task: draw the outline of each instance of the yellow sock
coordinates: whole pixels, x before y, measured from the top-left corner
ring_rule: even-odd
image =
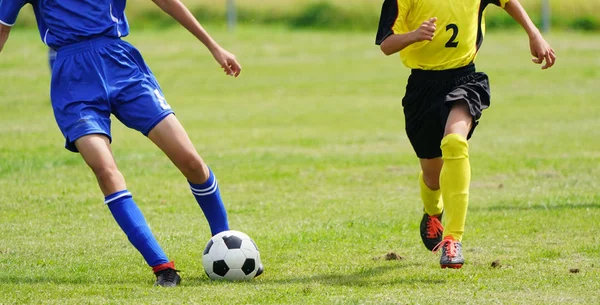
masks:
[[[443,164],[440,176],[440,186],[442,195],[445,205],[445,216],[446,222],[444,234],[444,238],[450,235],[457,241],[461,241],[463,235],[469,197],[469,190],[471,175],[471,170],[469,160],[467,139],[457,134],[449,134],[443,138],[441,144]]]
[[[420,172],[419,177],[421,196],[424,206],[425,213],[432,216],[441,214],[443,209],[443,202],[441,198],[441,190],[431,190],[425,183],[423,179],[423,172]]]

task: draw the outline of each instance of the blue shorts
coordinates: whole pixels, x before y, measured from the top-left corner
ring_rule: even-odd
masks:
[[[77,152],[74,142],[83,136],[91,134],[104,134],[112,141],[110,129],[111,122],[110,117],[111,113],[125,125],[146,135],[162,120],[173,112],[166,101],[156,80],[137,49],[121,39],[100,37],[59,48],[52,72],[51,95],[52,105],[57,123],[66,140],[65,146],[69,151]]]

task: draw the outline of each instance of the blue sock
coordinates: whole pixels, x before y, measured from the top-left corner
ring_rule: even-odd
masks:
[[[145,219],[140,210],[134,201],[130,192],[126,190],[123,190],[110,195],[105,198],[105,204],[107,204],[113,216],[132,244],[142,255],[150,267],[152,267],[169,262],[166,255],[154,237]]]
[[[223,231],[229,230],[229,228],[226,210],[220,195],[217,181],[212,171],[209,168],[210,175],[208,180],[202,184],[194,184],[189,182],[191,190],[202,210],[209,224],[213,236]]]

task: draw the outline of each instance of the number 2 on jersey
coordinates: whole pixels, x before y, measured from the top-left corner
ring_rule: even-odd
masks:
[[[455,24],[448,24],[446,27],[446,31],[452,30],[452,35],[448,42],[445,45],[445,47],[450,48],[455,48],[458,46],[458,42],[453,40],[457,39],[456,38],[458,34],[459,30],[457,25]]]

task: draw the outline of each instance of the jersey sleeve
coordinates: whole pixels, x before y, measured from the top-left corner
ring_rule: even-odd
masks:
[[[376,37],[376,45],[380,45],[385,39],[391,35],[396,34],[400,34],[402,33],[400,25],[403,21],[404,23],[409,9],[411,0],[385,0],[383,4],[379,24],[379,26]]]
[[[506,3],[507,3],[511,0],[488,0],[488,3],[496,5],[503,8],[505,7]]]
[[[0,24],[2,24],[9,27],[13,26],[16,21],[18,14],[21,9],[27,2],[26,0],[0,0]]]

